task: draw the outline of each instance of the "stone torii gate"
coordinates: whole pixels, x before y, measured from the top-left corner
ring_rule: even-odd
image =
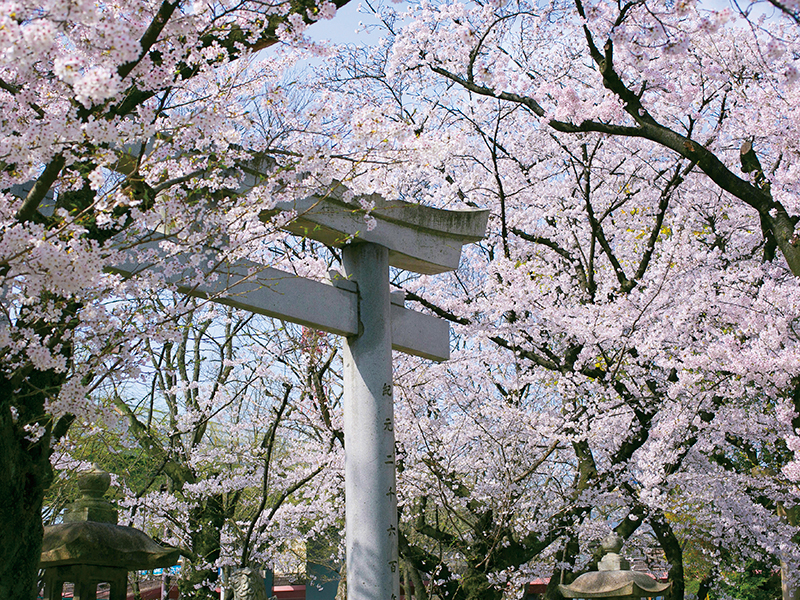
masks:
[[[399,201],[386,201],[376,194],[364,199],[375,204],[371,214],[378,222],[374,229],[367,230],[364,211],[357,202],[344,201],[345,187],[338,184],[293,203],[282,204],[260,216],[266,221],[279,210],[295,210],[298,217],[284,227],[289,231],[342,249],[345,276],[335,274],[329,282],[317,282],[243,260],[216,270],[216,279],[190,285],[178,275],[170,280],[179,290],[192,295],[344,336],[344,416],[347,589],[348,600],[399,600],[399,562],[392,376],[392,349],[440,362],[449,359],[449,322],[404,308],[402,299],[390,293],[389,266],[424,274],[436,274],[457,269],[463,245],[483,239],[489,215],[487,210],[448,211]],[[127,276],[148,266],[132,263],[114,269]],[[155,246],[169,236],[155,237],[149,243]]]

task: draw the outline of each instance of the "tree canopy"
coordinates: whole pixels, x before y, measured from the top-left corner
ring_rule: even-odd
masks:
[[[796,523],[800,410],[798,180],[800,78],[800,6],[796,2],[736,4],[722,11],[692,1],[425,1],[372,7],[382,22],[377,44],[327,47],[302,37],[307,24],[334,16],[337,3],[53,2],[13,5],[2,13],[0,188],[3,192],[0,436],[0,532],[18,531],[0,551],[0,596],[32,598],[44,495],[51,478],[50,453],[75,422],[92,421],[109,393],[162,368],[183,381],[159,384],[164,402],[179,392],[192,416],[144,422],[135,397],[115,399],[135,437],[160,462],[214,477],[213,450],[206,448],[199,379],[178,367],[180,341],[203,328],[194,299],[163,300],[175,264],[197,266],[198,283],[223,259],[245,257],[316,276],[338,262],[337,252],[304,241],[286,242],[279,228],[291,214],[260,220],[263,209],[332,180],[343,181],[355,196],[371,193],[439,207],[478,206],[491,209],[490,237],[467,252],[461,270],[447,277],[393,273],[393,283],[413,303],[454,324],[453,360],[437,366],[398,356],[395,371],[402,559],[411,575],[443,598],[489,599],[537,574],[552,577],[548,597],[557,597],[555,584],[594,566],[596,543],[614,528],[653,570],[670,570],[673,598],[682,598],[688,571],[708,586],[736,569],[782,564],[790,588],[800,565]],[[338,445],[335,348],[292,358],[303,391],[289,401],[313,425],[321,457]],[[130,279],[114,273],[113,267],[134,253],[157,267]],[[236,388],[220,341],[219,370],[204,372],[230,395]],[[310,54],[318,61],[290,83],[283,74]],[[241,182],[258,162],[269,165],[243,193]],[[337,491],[304,499],[321,512]],[[154,230],[171,236],[156,248],[141,243]],[[305,464],[291,473],[300,479],[310,472]],[[706,557],[686,568],[693,553]]]
[[[0,189],[2,193],[2,366],[0,412],[0,535],[7,541],[0,552],[0,596],[12,598],[33,598],[42,533],[41,500],[52,478],[50,452],[76,419],[94,421],[91,393],[114,381],[137,377],[145,354],[144,339],[160,342],[175,338],[175,317],[188,309],[184,305],[149,307],[137,301],[151,289],[161,289],[175,264],[167,258],[188,250],[195,266],[219,259],[217,252],[237,256],[266,254],[275,229],[258,220],[258,212],[276,200],[263,185],[246,194],[235,194],[241,174],[235,164],[273,146],[280,150],[285,132],[270,127],[268,110],[291,102],[280,81],[288,66],[301,57],[309,43],[301,33],[308,24],[334,16],[336,3],[272,2],[72,2],[57,0],[44,3],[24,2],[4,3],[0,17],[2,36],[0,152]],[[171,242],[138,256],[143,265],[154,260],[165,270],[128,280],[107,270],[129,260],[144,235],[158,230],[171,233]],[[287,50],[258,58],[258,52],[279,42]],[[244,249],[256,240],[262,242],[257,250]]]

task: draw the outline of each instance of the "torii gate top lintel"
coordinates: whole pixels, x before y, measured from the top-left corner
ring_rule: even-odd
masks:
[[[389,249],[389,265],[421,274],[434,274],[455,270],[458,266],[463,245],[481,240],[485,235],[489,211],[484,209],[445,210],[402,201],[389,201],[376,194],[345,200],[346,187],[336,181],[332,186],[295,201],[280,203],[274,209],[262,212],[260,218],[266,221],[280,211],[295,211],[298,216],[284,227],[287,231],[316,240],[332,247],[340,247],[361,241],[375,243]],[[377,222],[373,229],[368,229],[365,217],[367,213],[360,201],[374,207],[369,213]]]

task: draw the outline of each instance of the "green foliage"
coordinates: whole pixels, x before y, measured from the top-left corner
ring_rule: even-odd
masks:
[[[780,600],[782,594],[779,568],[775,565],[763,561],[750,559],[742,571],[725,573],[718,583],[716,593],[709,594],[712,600],[717,597],[730,597],[739,600]]]
[[[161,470],[163,465],[138,447],[131,447],[124,443],[123,435],[110,428],[89,427],[74,423],[69,432],[69,442],[73,447],[70,453],[72,458],[81,461],[95,464],[104,470],[118,477],[120,484],[139,494],[166,484],[166,477]],[[76,478],[77,472],[68,470],[57,470],[44,499],[46,524],[56,523],[59,515],[64,508],[80,496]],[[112,500],[122,498],[125,493],[118,487],[111,487],[107,493],[107,497]]]

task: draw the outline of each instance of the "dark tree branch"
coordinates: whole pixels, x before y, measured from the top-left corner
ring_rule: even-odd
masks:
[[[17,220],[24,222],[32,220],[39,206],[51,188],[65,164],[65,157],[60,154],[55,156],[45,168],[23,201],[22,205],[15,216]]]
[[[288,405],[290,394],[292,389],[290,385],[284,383],[284,395],[282,400],[275,413],[275,418],[269,429],[264,436],[262,441],[261,448],[266,450],[262,478],[261,500],[258,508],[250,521],[243,546],[240,564],[241,567],[246,567],[248,563],[252,536],[257,522],[264,510],[268,501],[269,477],[271,463],[271,459],[275,444],[275,438],[282,417]]]
[[[180,0],[176,0],[172,2],[165,0],[162,4],[146,31],[140,40],[141,52],[137,59],[120,66],[117,71],[120,78],[124,79],[148,53],[156,42],[163,29],[180,3]]]
[[[439,317],[458,324],[465,325],[469,325],[471,320],[454,314],[443,309],[420,296],[410,291],[405,290],[407,300],[417,302],[430,310]]]
[[[550,249],[567,261],[574,269],[582,288],[589,294],[589,286],[585,270],[581,261],[573,257],[569,251],[563,248],[555,242],[543,236],[537,236],[529,234],[515,227],[511,227],[509,231],[519,237],[535,244],[542,245]]]

